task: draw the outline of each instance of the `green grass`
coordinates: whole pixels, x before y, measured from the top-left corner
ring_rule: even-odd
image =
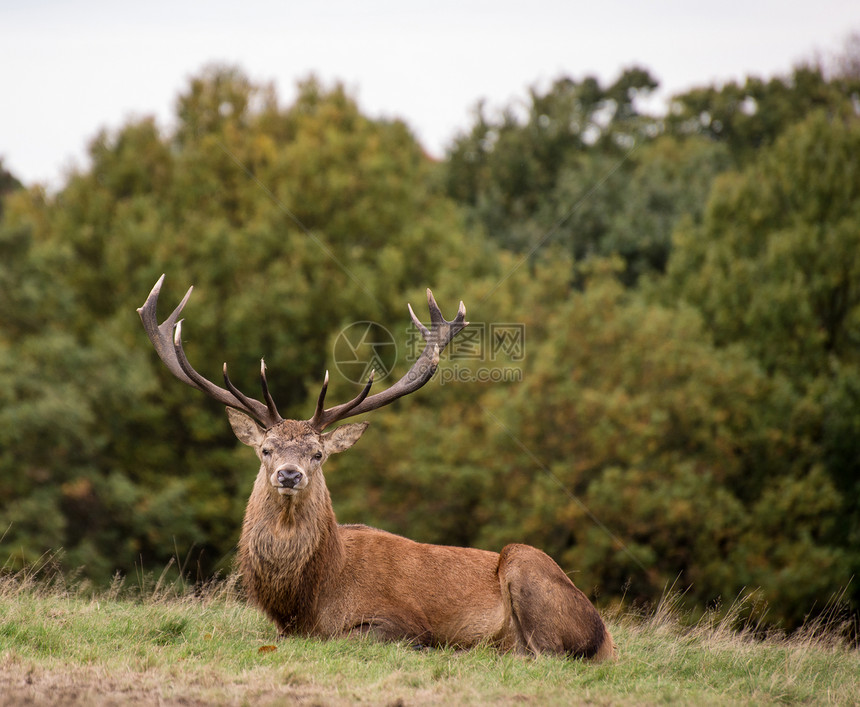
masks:
[[[616,662],[594,665],[586,662],[501,655],[488,648],[471,651],[422,650],[358,639],[328,641],[297,639],[278,641],[270,622],[241,601],[230,582],[181,595],[158,587],[129,591],[118,583],[109,590],[93,591],[18,575],[0,579],[0,705],[25,704],[216,704],[239,705],[296,704],[442,704],[543,705],[580,703],[599,704],[860,704],[860,652],[847,646],[833,629],[816,626],[789,638],[754,639],[750,632],[730,630],[731,620],[704,619],[691,627],[682,627],[677,610],[667,601],[647,618],[620,614],[608,621],[621,655]]]

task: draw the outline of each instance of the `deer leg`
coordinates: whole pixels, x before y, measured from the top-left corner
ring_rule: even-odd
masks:
[[[516,651],[534,654],[548,653],[601,660],[614,655],[614,644],[599,614],[583,592],[579,590],[561,569],[548,555],[530,546],[513,544],[505,547],[500,554],[498,574],[508,616],[508,625],[513,634],[514,647]]]
[[[384,642],[395,642],[402,641],[414,647],[419,648],[434,646],[435,642],[429,627],[421,626],[411,621],[399,619],[395,617],[376,617],[368,619],[363,619],[345,631],[345,635],[351,635],[366,636]]]

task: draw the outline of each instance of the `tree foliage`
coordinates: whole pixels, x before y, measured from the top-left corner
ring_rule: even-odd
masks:
[[[150,118],[130,123],[114,134],[100,132],[90,146],[91,168],[73,175],[55,197],[35,188],[10,197],[1,231],[0,372],[4,383],[0,398],[4,532],[2,546],[15,564],[36,559],[46,548],[65,548],[68,563],[104,580],[115,570],[131,571],[135,563],[162,565],[177,551],[200,557],[201,571],[208,572],[228,559],[254,470],[225,433],[223,411],[174,380],[153,354],[135,312],[160,274],[167,271],[162,318],[192,282],[199,288],[187,310],[188,357],[213,380],[224,359],[242,389],[255,390],[259,355],[265,355],[282,411],[307,417],[307,390],[326,370],[326,344],[343,323],[371,318],[388,323],[405,310],[404,293],[416,293],[442,269],[457,271],[468,266],[456,211],[430,188],[430,163],[403,123],[367,120],[340,86],[326,88],[312,79],[301,85],[296,103],[280,109],[270,89],[254,86],[237,70],[215,67],[194,80],[178,103],[176,131],[166,135]],[[352,391],[341,383],[331,395]]]
[[[756,77],[748,77],[743,83],[731,82],[724,85],[698,88],[674,97],[667,121],[667,129],[672,133],[705,135],[710,139],[727,145],[740,166],[754,158],[758,150],[773,144],[787,128],[806,119],[807,115],[817,110],[829,110],[840,107],[847,97],[860,91],[860,78],[841,71],[836,77],[829,78],[824,68],[813,63],[798,65],[788,76],[777,76],[766,80]]]
[[[678,229],[667,285],[672,293],[694,303],[705,314],[718,343],[743,341],[770,371],[780,371],[800,380],[827,372],[832,358],[856,362],[860,333],[860,233],[856,228],[860,214],[860,174],[853,156],[860,147],[860,122],[854,116],[832,117],[818,111],[786,133],[743,173],[728,173],[721,177],[710,199],[702,225],[688,223]]]
[[[545,92],[532,88],[524,117],[512,104],[493,119],[480,104],[472,131],[454,141],[445,166],[445,181],[448,195],[465,205],[470,216],[495,241],[514,250],[530,253],[550,242],[562,244],[577,260],[620,254],[628,264],[623,278],[631,285],[644,273],[663,271],[669,252],[671,230],[681,214],[698,214],[714,176],[729,166],[729,154],[725,147],[699,138],[660,136],[661,121],[640,112],[637,99],[648,95],[658,84],[645,69],[627,69],[613,84],[604,87],[593,77],[577,82],[568,78],[559,79]]]
[[[500,549],[507,542],[530,542],[550,552],[583,588],[607,598],[656,599],[668,584],[685,587],[691,604],[734,598],[743,588],[759,587],[770,605],[768,620],[794,626],[860,571],[860,362],[857,355],[860,320],[860,180],[854,155],[860,153],[860,130],[849,76],[800,67],[788,78],[706,87],[676,97],[669,116],[644,116],[636,99],[657,86],[646,69],[628,69],[613,83],[563,78],[494,116],[482,107],[441,164],[429,160],[404,123],[365,117],[343,87],[307,79],[290,105],[234,67],[211,67],[192,79],[177,102],[175,126],[168,130],[146,117],[93,138],[88,168],[69,175],[57,194],[4,177],[0,245],[0,549],[12,569],[62,547],[66,565],[102,582],[118,571],[160,570],[175,557],[192,574],[227,570],[256,465],[230,433],[219,406],[177,382],[153,354],[135,312],[163,271],[162,319],[193,283],[184,336],[190,361],[213,380],[225,359],[239,388],[253,393],[261,354],[282,414],[308,417],[339,331],[352,322],[375,321],[392,331],[400,353],[393,374],[406,371],[411,332],[405,302],[422,317],[427,285],[449,317],[463,298],[477,339],[442,360],[443,372],[421,392],[379,411],[362,443],[327,464],[328,481],[340,520],[369,523],[424,541]],[[525,333],[524,357],[498,345],[490,325],[514,323]],[[354,395],[354,384],[333,374],[331,400]]]
[[[829,537],[840,502],[839,494],[807,452],[802,428],[784,422],[779,411],[796,403],[796,394],[781,381],[773,379],[740,347],[715,347],[695,309],[658,307],[621,287],[610,271],[590,274],[584,292],[574,292],[550,316],[547,338],[531,351],[524,383],[505,404],[505,428],[516,431],[516,445],[502,435],[497,442],[514,453],[505,478],[512,478],[506,502],[515,506],[516,530],[525,529],[529,540],[546,548],[576,570],[585,587],[628,586],[630,598],[655,597],[680,577],[699,599],[735,594],[744,586],[761,587],[767,599],[793,620],[799,620],[824,587],[838,585],[848,574],[848,558]],[[515,469],[531,469],[530,485],[517,488]],[[754,558],[747,557],[751,547],[760,548]],[[800,577],[810,580],[802,589],[797,586]]]
[[[848,549],[859,531],[855,500],[860,489],[860,449],[857,445],[857,384],[860,373],[860,218],[860,177],[854,156],[860,148],[860,118],[847,106],[837,113],[814,111],[803,121],[789,128],[741,172],[729,172],[718,179],[700,225],[687,222],[677,230],[667,276],[657,287],[664,301],[682,300],[695,306],[702,314],[718,345],[742,345],[775,380],[782,380],[797,393],[793,403],[783,408],[787,425],[795,421],[805,429],[804,438],[810,450],[810,470],[819,481],[820,489],[810,489],[799,503],[814,509],[821,498],[832,497],[831,521],[821,523],[819,533]],[[860,567],[857,552],[851,549],[853,573]],[[799,488],[786,489],[786,495],[801,494]]]

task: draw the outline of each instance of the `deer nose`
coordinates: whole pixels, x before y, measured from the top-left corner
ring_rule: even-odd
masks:
[[[287,465],[277,470],[276,475],[279,485],[285,488],[295,488],[302,480],[304,476],[304,473],[301,468],[295,465]]]

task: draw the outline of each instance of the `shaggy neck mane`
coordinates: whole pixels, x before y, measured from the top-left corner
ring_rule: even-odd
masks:
[[[323,482],[313,493],[301,496],[298,502],[295,497],[278,496],[265,479],[263,484],[256,484],[252,495],[264,494],[259,503],[248,504],[256,510],[246,516],[240,541],[240,565],[249,599],[267,612],[272,618],[292,632],[310,633],[316,623],[317,613],[316,599],[322,587],[338,573],[343,563],[344,550],[328,492]]]

